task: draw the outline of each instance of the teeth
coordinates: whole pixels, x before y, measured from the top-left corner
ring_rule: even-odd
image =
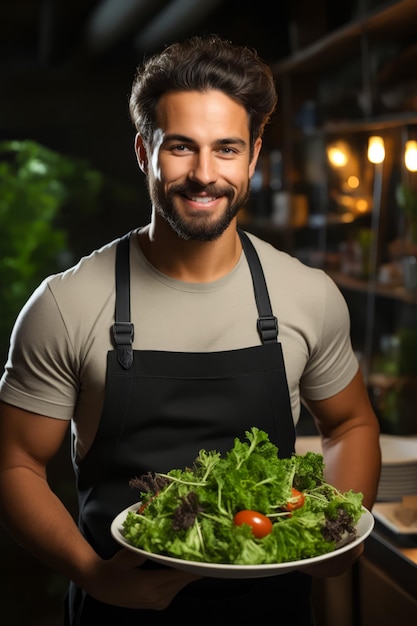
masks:
[[[192,197],[191,200],[195,202],[202,203],[208,203],[216,199],[214,198],[216,197]]]

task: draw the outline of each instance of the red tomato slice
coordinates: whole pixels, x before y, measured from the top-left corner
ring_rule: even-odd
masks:
[[[233,520],[234,524],[239,525],[246,524],[250,526],[252,530],[253,535],[257,538],[262,538],[269,534],[272,530],[272,523],[270,519],[264,515],[256,511],[250,510],[242,510],[235,514]]]
[[[291,497],[287,503],[286,504],[284,508],[287,511],[292,511],[302,507],[303,506],[305,501],[305,497],[303,493],[292,487],[292,493]]]

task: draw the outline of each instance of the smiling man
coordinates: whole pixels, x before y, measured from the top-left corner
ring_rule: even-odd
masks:
[[[156,108],[157,127],[152,138],[146,142],[140,133],[136,138],[136,149],[139,165],[146,175],[153,207],[152,224],[138,236],[143,240],[142,249],[154,266],[176,278],[197,282],[214,280],[230,271],[236,263],[241,250],[236,234],[236,217],[240,209],[245,206],[249,195],[249,182],[254,172],[261,145],[260,137],[251,145],[247,112],[243,107],[219,90],[210,89],[205,91],[169,92],[161,98]],[[199,242],[212,242],[211,246],[201,246]]]
[[[362,492],[368,509],[375,500],[380,465],[379,430],[349,338],[349,316],[345,301],[329,277],[237,228],[237,215],[247,202],[264,131],[277,101],[272,73],[254,51],[211,36],[171,45],[139,67],[131,92],[130,113],[137,132],[135,143],[138,164],[145,175],[152,204],[151,222],[96,251],[65,272],[45,279],[24,307],[13,330],[9,358],[0,386],[0,504],[2,521],[16,540],[71,581],[66,604],[65,626],[88,626],[102,619],[121,626],[136,624],[225,624],[268,620],[276,612],[280,621],[302,626],[312,625],[310,575],[334,575],[342,572],[361,554],[361,546],[307,572],[296,571],[276,577],[231,580],[201,579],[177,569],[161,568],[118,546],[111,536],[110,525],[115,516],[138,499],[128,482],[135,476],[190,466],[201,449],[227,451],[253,427],[266,431],[283,458],[293,454],[301,401],[309,407],[322,437],[327,480],[343,491],[351,489]],[[48,485],[48,462],[56,454],[70,425],[73,433],[74,463],[79,499],[79,519],[77,524]]]
[[[261,145],[261,137],[251,146],[249,134],[248,117],[245,109],[222,92],[212,89],[205,92],[194,91],[169,93],[163,96],[157,106],[157,118],[158,128],[149,146],[145,145],[140,134],[137,135],[136,146],[140,166],[148,176],[149,189],[155,212],[155,220],[162,218],[160,225],[154,228],[162,228],[165,220],[176,235],[183,239],[209,241],[216,239],[227,229],[242,207],[246,205],[249,194],[249,180],[253,175]],[[151,167],[147,168],[148,154]]]

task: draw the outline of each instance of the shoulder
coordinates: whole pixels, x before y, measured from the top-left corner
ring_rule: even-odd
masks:
[[[53,291],[70,286],[73,284],[78,284],[83,280],[90,280],[93,278],[100,280],[109,276],[108,270],[114,268],[116,248],[119,240],[118,238],[83,257],[74,265],[64,271],[48,277],[45,282]],[[113,276],[114,273],[109,275]]]
[[[294,280],[297,285],[301,285],[309,291],[319,288],[324,290],[328,288],[336,287],[330,277],[321,269],[309,266],[290,254],[282,251],[276,248],[268,242],[250,233],[247,233],[251,240],[258,254],[265,275],[273,279],[277,279],[286,284],[295,286]]]
[[[115,252],[118,238],[80,259],[78,263],[64,271],[48,276],[32,294],[18,315],[14,329],[14,338],[22,338],[28,343],[30,334],[34,328],[39,336],[48,337],[49,345],[55,336],[57,343],[67,337],[73,344],[76,337],[80,339],[103,318],[107,324],[114,310],[115,272]]]
[[[271,301],[277,313],[292,324],[298,324],[301,329],[310,329],[316,340],[322,332],[347,332],[349,325],[349,312],[346,301],[341,291],[329,275],[321,269],[308,266],[298,259],[275,248],[270,244],[248,233],[258,253],[266,280]]]
[[[121,238],[117,238],[83,257],[74,265],[62,272],[47,277],[43,283],[43,291],[47,290],[58,305],[62,303],[76,303],[79,313],[84,306],[90,310],[94,308],[94,302],[102,303],[113,295],[115,290],[115,260],[117,246]]]

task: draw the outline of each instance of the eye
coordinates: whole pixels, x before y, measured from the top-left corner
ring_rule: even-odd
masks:
[[[170,147],[169,149],[173,152],[183,153],[190,152],[193,150],[188,146],[184,144],[176,144],[171,146]]]
[[[236,156],[238,154],[238,150],[229,146],[221,146],[217,151],[217,152],[220,157],[228,158]]]

